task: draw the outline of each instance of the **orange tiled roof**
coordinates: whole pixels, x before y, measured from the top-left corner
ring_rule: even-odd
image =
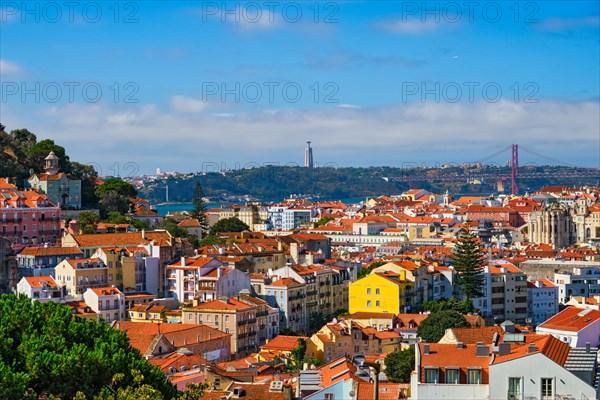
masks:
[[[541,353],[563,367],[571,349],[569,345],[563,342],[551,335],[537,335],[536,339],[528,343],[515,345],[511,343],[511,350],[509,354],[503,355],[495,355],[494,364],[496,364],[538,353]],[[535,351],[530,351],[529,349],[531,345],[535,345]]]
[[[600,319],[600,310],[586,309],[575,307],[568,307],[556,315],[541,324],[538,328],[566,331],[577,332],[595,323]]]
[[[379,393],[378,400],[398,400],[401,396],[402,389],[406,390],[410,384],[390,383],[379,383]],[[372,400],[374,397],[374,383],[365,382],[358,380],[357,383],[357,400]]]
[[[55,246],[51,247],[27,247],[22,250],[18,255],[40,257],[45,256],[68,255],[79,255],[83,254],[79,248],[75,247],[60,247]]]
[[[51,276],[40,276],[36,277],[25,277],[26,281],[27,281],[31,288],[42,288],[44,283],[48,286],[52,288],[58,288],[57,284]]]
[[[278,335],[267,343],[261,346],[261,350],[271,350],[290,351],[297,348],[299,339],[306,341],[309,338],[302,336],[294,336]]]
[[[277,286],[286,287],[302,285],[303,284],[299,282],[292,278],[282,278],[272,282],[270,286]]]

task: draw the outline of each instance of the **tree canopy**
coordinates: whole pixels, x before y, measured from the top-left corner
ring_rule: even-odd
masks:
[[[245,231],[250,229],[249,226],[239,219],[234,217],[219,220],[217,223],[212,226],[211,231],[211,235],[215,235],[222,232],[240,232]]]
[[[199,180],[196,184],[195,189],[193,200],[194,207],[191,213],[191,217],[199,222],[202,232],[208,231],[209,227],[207,218],[206,213],[206,208],[203,201],[204,196],[202,188],[202,185]]]
[[[100,221],[100,216],[92,211],[83,211],[79,213],[77,222],[79,227],[80,233],[85,234],[91,234],[96,232],[98,224]]]
[[[145,386],[161,394],[161,398],[172,399],[178,395],[176,388],[166,380],[164,374],[145,360],[137,350],[131,347],[125,333],[111,328],[104,323],[73,316],[69,307],[58,303],[50,302],[45,303],[35,302],[24,296],[2,295],[0,299],[0,399],[37,399],[42,395],[49,397],[54,396],[64,399],[80,398],[109,398],[110,389],[119,388],[123,391],[130,387]],[[118,383],[112,381],[117,376]]]
[[[357,274],[357,278],[360,279],[365,277],[369,275],[374,269],[386,264],[387,263],[379,261],[373,263],[368,267],[364,268],[364,267],[359,269]]]
[[[483,272],[486,261],[479,245],[479,239],[471,232],[467,229],[462,228],[459,234],[458,242],[453,250],[453,265],[457,275],[457,285],[461,292],[466,298],[471,299],[484,296],[485,277]]]
[[[476,310],[473,303],[470,299],[466,299],[462,301],[453,297],[448,299],[443,299],[436,301],[428,301],[424,303],[421,308],[424,311],[436,312],[441,311],[453,310],[458,312],[462,314],[474,313]]]
[[[419,337],[426,342],[437,342],[444,336],[446,329],[452,328],[469,327],[470,325],[462,314],[453,310],[449,310],[445,311],[440,311],[432,313],[424,320],[420,324],[417,331]]]
[[[389,353],[385,359],[385,374],[391,382],[398,383],[410,383],[410,376],[415,367],[415,351],[412,347],[408,349]]]
[[[118,178],[108,178],[104,183],[96,188],[95,193],[99,200],[98,203],[102,217],[106,219],[110,212],[117,212],[121,214],[124,214],[128,212],[130,207],[130,199],[137,196],[137,191],[133,185]]]

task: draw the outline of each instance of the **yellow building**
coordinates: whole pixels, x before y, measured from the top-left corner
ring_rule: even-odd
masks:
[[[412,297],[412,290],[414,283],[407,280],[405,271],[400,271],[397,273],[390,271],[371,273],[371,274],[357,281],[350,283],[349,296],[349,313],[364,312],[386,312],[395,314],[403,312],[405,306],[410,304],[406,302]]]
[[[67,294],[71,296],[84,293],[89,288],[108,286],[107,275],[108,268],[104,262],[97,258],[64,260],[55,267],[55,271],[56,281],[66,288]]]

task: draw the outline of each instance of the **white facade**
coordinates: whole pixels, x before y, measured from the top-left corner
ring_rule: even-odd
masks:
[[[489,385],[481,384],[438,384],[418,383],[417,376],[414,372],[411,376],[411,399],[415,400],[420,399],[426,400],[439,399],[455,400],[460,399],[468,400],[469,399],[488,399],[490,391],[489,389]]]
[[[83,294],[83,301],[96,313],[98,318],[103,318],[106,323],[109,323],[113,321],[126,320],[125,305],[125,295],[116,288],[114,287],[104,287],[102,288],[88,288]]]
[[[554,281],[559,290],[559,299],[561,303],[565,303],[569,300],[571,296],[576,296],[591,297],[600,294],[600,268],[596,267],[585,267],[581,268],[574,268],[572,273],[554,273]]]
[[[62,287],[50,276],[42,276],[38,277],[24,277],[17,283],[17,293],[26,295],[28,298],[42,302],[52,301],[57,302],[63,302]]]
[[[528,283],[528,313],[532,323],[535,327],[558,313],[558,287],[554,285],[548,286],[552,282],[546,281],[536,281]]]
[[[490,376],[489,387],[490,399],[507,399],[509,392],[509,379],[514,378],[511,386],[512,392],[518,392],[514,399],[555,399],[562,398],[587,399],[596,399],[596,390],[591,386],[570,372],[541,353],[533,353],[533,354],[490,366]],[[541,397],[543,389],[547,397]],[[552,393],[548,396],[548,389]]]
[[[310,220],[314,212],[310,209],[289,208],[282,211],[282,230],[292,230],[296,228],[303,222],[310,221]]]
[[[600,318],[593,323],[586,327],[578,331],[561,330],[555,329],[550,329],[542,327],[537,327],[536,332],[540,334],[550,334],[573,347],[585,347],[586,343],[590,343],[592,347],[596,347],[600,346]]]

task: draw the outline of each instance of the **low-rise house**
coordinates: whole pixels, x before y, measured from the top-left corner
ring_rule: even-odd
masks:
[[[489,389],[490,399],[527,399],[531,398],[546,399],[590,399],[599,398],[597,375],[600,371],[597,364],[597,349],[589,346],[582,348],[574,348],[550,335],[542,335],[532,342],[524,344],[501,343],[498,352],[492,360],[489,370]]]
[[[159,324],[146,322],[113,321],[111,326],[124,332],[128,335],[131,345],[139,350],[142,355],[150,358],[154,356],[164,356],[180,349],[185,348],[209,361],[219,362],[228,360],[231,354],[230,347],[230,335],[208,326],[195,324]]]
[[[125,307],[125,296],[116,287],[97,287],[95,288],[88,288],[83,294],[83,299],[97,315],[98,319],[102,318],[107,323],[123,320],[126,318]]]
[[[536,332],[542,334],[549,334],[566,343],[573,347],[584,347],[588,342],[594,347],[600,346],[600,310],[596,310],[589,308],[582,308],[575,306],[570,306],[541,324],[537,327]]]
[[[267,343],[260,346],[260,351],[282,357],[286,359],[291,359],[292,355],[292,351],[298,347],[298,341],[301,340],[306,342],[308,339],[308,337],[302,336],[295,336],[279,335],[271,340],[267,341]]]
[[[135,322],[151,322],[158,323],[167,322],[166,312],[169,311],[167,307],[163,305],[157,304],[152,302],[150,303],[140,304],[134,305],[128,308],[127,311],[130,321]]]
[[[489,399],[490,364],[492,357],[490,346],[479,344],[452,344],[420,343],[415,346],[416,357],[415,368],[411,376],[411,399],[436,399],[440,398],[455,399]],[[505,399],[505,393],[497,394]]]
[[[57,302],[63,302],[64,299],[62,287],[50,276],[39,276],[37,277],[23,277],[17,285],[17,293],[26,295],[28,298],[42,302],[52,301]]]

